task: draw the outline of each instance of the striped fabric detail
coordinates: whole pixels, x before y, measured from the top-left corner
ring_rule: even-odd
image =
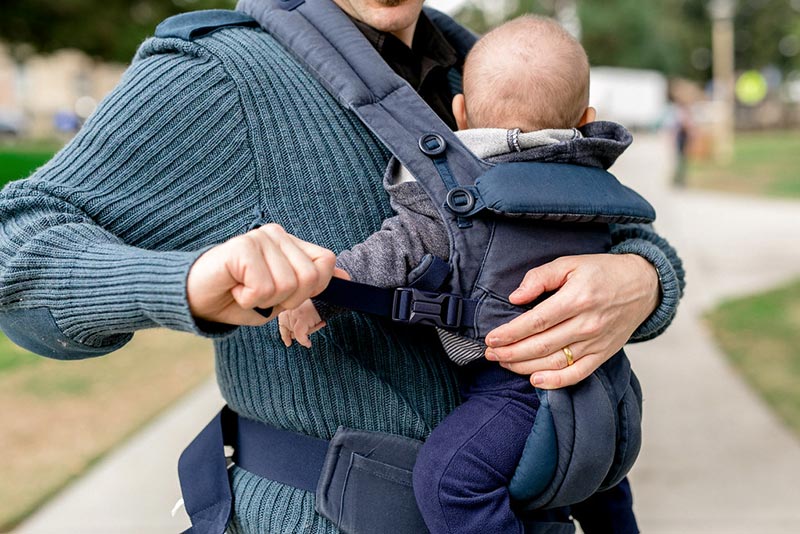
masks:
[[[478,341],[465,337],[456,335],[451,332],[441,329],[437,329],[438,335],[447,355],[451,361],[459,365],[464,365],[483,357],[486,349],[486,345]]]

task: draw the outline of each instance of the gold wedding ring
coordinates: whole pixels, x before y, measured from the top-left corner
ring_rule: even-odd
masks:
[[[572,366],[574,363],[574,356],[569,346],[565,346],[562,350],[566,357],[567,361],[567,366]]]

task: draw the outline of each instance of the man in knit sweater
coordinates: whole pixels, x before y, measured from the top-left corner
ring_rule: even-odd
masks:
[[[273,221],[290,234],[338,253],[368,238],[392,212],[378,179],[391,155],[350,110],[346,109],[270,34],[247,27],[230,27],[194,38],[166,37],[145,41],[123,79],[70,143],[29,179],[8,185],[0,195],[0,325],[17,340],[43,355],[73,360],[110,353],[126,344],[138,329],[164,327],[214,338],[218,384],[231,409],[243,417],[329,440],[340,425],[423,439],[458,403],[456,380],[447,359],[430,348],[438,345],[434,335],[407,336],[407,331],[354,313],[334,318],[311,356],[276,342],[278,326],[250,309],[254,302],[262,306],[276,302],[276,290],[264,279],[246,280],[251,269],[270,269],[261,245],[247,230]],[[550,388],[577,382],[611,356],[629,337],[648,338],[662,332],[674,313],[683,277],[675,251],[649,230],[621,227],[615,234],[614,254],[556,262],[529,275],[519,296],[522,300],[542,285],[559,290],[548,308],[536,310],[489,341],[498,357],[523,374],[535,373]],[[450,46],[427,17],[420,17],[421,1],[340,0],[336,3],[362,25],[375,31],[377,40],[343,18],[332,38],[393,43],[392,65],[405,64],[416,89],[438,110],[452,97],[441,81],[458,63],[458,53],[426,55],[427,41]],[[335,533],[335,525],[314,512],[314,494],[260,477],[235,466],[230,471],[234,497],[232,533],[287,532]],[[238,7],[266,26],[272,5],[267,0],[245,0]],[[550,356],[578,340],[586,355],[568,369]],[[399,44],[411,45],[413,40],[424,48],[403,58]],[[235,299],[247,293],[261,295],[245,303]],[[315,10],[328,2],[315,0]]]
[[[525,15],[493,30],[475,44],[464,63],[464,93],[453,97],[453,111],[459,130],[456,135],[478,157],[492,161],[546,161],[552,163],[591,164],[599,160],[605,168],[630,144],[629,132],[611,123],[595,123],[581,129],[594,120],[595,110],[589,106],[589,61],[581,45],[554,20]],[[507,488],[523,450],[538,408],[538,398],[526,378],[483,363],[469,365],[484,357],[485,344],[437,328],[446,353],[455,364],[468,366],[459,378],[464,403],[435,430],[421,450],[414,472],[414,488],[425,522],[432,533],[524,532],[524,526],[513,511]],[[392,163],[385,174],[384,184],[397,215],[383,222],[381,230],[337,257],[338,276],[380,287],[405,287],[414,282],[412,272],[428,254],[447,261],[450,246],[447,228],[432,200],[406,168]],[[296,308],[282,312],[279,317],[281,337],[287,348],[295,338],[302,346],[311,347],[309,334],[321,329],[334,311],[323,303],[308,300]],[[537,257],[556,257],[555,244],[533,240],[516,242]],[[623,532],[622,525],[633,520],[630,504],[621,493],[614,504],[618,515],[613,532]],[[562,237],[581,231],[599,232],[594,225],[564,225]],[[507,272],[507,276],[522,278],[524,273]],[[600,145],[583,136],[605,140]],[[487,459],[481,455],[487,450],[493,452]]]

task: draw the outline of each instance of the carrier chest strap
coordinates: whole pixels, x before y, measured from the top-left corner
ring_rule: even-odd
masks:
[[[333,277],[327,288],[316,298],[329,304],[390,319],[397,323],[428,325],[454,331],[458,331],[462,326],[474,324],[477,301],[463,298],[453,294],[425,291],[414,287],[392,288],[383,288]]]

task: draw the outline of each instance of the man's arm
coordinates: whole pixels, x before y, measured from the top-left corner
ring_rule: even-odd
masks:
[[[676,251],[667,240],[657,234],[650,224],[619,224],[611,226],[613,245],[610,252],[616,254],[636,254],[650,262],[656,270],[659,282],[660,296],[658,306],[642,324],[633,332],[630,341],[637,342],[649,340],[663,333],[672,321],[685,288],[685,273],[682,262]]]
[[[118,87],[107,97],[81,131],[62,151],[29,179],[9,184],[0,195],[0,325],[16,342],[46,356],[70,359],[106,354],[123,346],[137,329],[160,326],[207,335],[225,335],[234,327],[193,319],[186,293],[189,269],[209,247],[232,236],[226,219],[251,210],[259,202],[253,153],[238,91],[220,62],[201,45],[173,39],[156,39],[146,42]]]

